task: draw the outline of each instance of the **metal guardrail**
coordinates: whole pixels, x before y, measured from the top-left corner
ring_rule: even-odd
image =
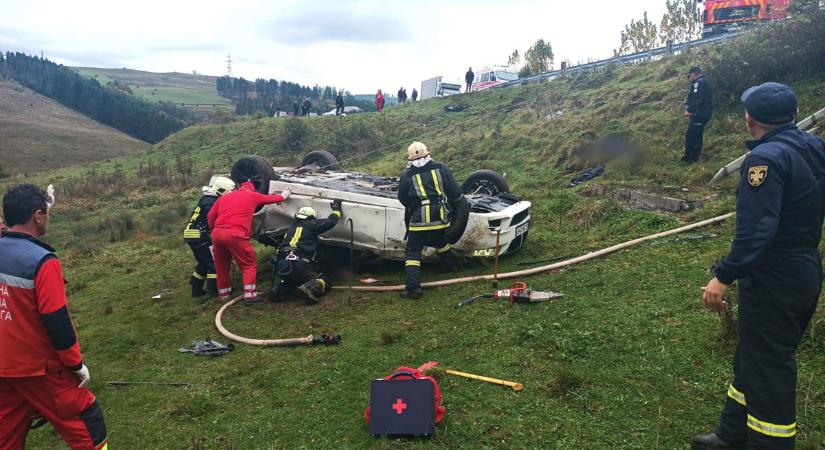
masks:
[[[666,56],[682,52],[691,48],[723,42],[741,34],[742,33],[728,33],[717,36],[710,37],[662,47],[628,55],[624,55],[589,63],[581,64],[564,69],[560,69],[521,79],[494,86],[494,88],[499,88],[508,87],[525,84],[536,81],[544,81],[559,77],[565,70],[567,75],[571,75],[596,69],[613,64],[620,65],[659,56]]]

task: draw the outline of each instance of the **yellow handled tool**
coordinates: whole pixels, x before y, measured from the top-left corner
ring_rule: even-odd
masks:
[[[446,373],[452,375],[486,382],[510,387],[515,391],[520,391],[524,389],[523,384],[515,382],[509,381],[468,373],[452,370],[446,370]]]

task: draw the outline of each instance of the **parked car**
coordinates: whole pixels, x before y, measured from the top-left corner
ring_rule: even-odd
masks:
[[[494,67],[492,68],[485,68],[476,73],[472,88],[473,91],[482,90],[494,87],[498,85],[516,81],[519,79],[518,75],[511,69],[504,67]]]
[[[340,170],[336,158],[327,151],[313,151],[306,155],[299,167],[273,167],[263,158],[256,156],[243,157],[233,165],[231,177],[237,181],[252,180],[259,192],[275,193],[291,187],[293,193],[289,200],[281,204],[265,206],[255,214],[253,225],[253,237],[267,245],[278,245],[286,231],[294,221],[293,215],[301,206],[313,206],[323,218],[331,212],[330,204],[333,199],[343,199],[344,219],[352,219],[352,237],[346,221],[342,221],[334,228],[321,237],[323,244],[348,247],[352,238],[354,250],[383,258],[403,261],[406,236],[405,209],[397,198],[398,178],[365,174]],[[500,254],[512,253],[523,246],[529,232],[531,203],[510,194],[506,179],[501,175],[491,170],[478,170],[470,175],[461,186],[465,194],[461,200],[451,205],[451,227],[447,230],[449,240],[457,254],[469,257],[495,257],[497,234]],[[434,249],[425,249],[424,258],[436,258]]]
[[[344,108],[343,115],[348,115],[353,114],[362,113],[363,111],[360,107],[352,106],[345,106]],[[328,116],[335,115],[336,109],[333,109],[329,111],[322,114],[324,116]]]

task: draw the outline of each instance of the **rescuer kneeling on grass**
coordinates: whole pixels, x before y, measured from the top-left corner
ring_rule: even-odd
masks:
[[[276,274],[282,280],[275,290],[276,300],[280,300],[294,293],[296,289],[304,297],[307,304],[315,304],[319,302],[321,297],[332,287],[332,279],[327,275],[319,273],[316,269],[316,263],[315,259],[319,240],[319,235],[333,228],[339,221],[342,215],[342,200],[335,200],[331,203],[332,213],[325,219],[316,219],[317,213],[315,209],[309,206],[301,207],[295,215],[296,221],[287,232],[282,243],[279,248],[274,265]]]
[[[22,449],[34,415],[43,415],[71,449],[106,449],[107,435],[102,411],[94,395],[86,386],[90,380],[89,370],[83,363],[75,329],[67,307],[65,284],[60,263],[52,248],[36,239],[47,232],[53,197],[30,183],[9,188],[3,199],[3,211],[8,228],[0,238],[0,350],[0,449]]]
[[[457,270],[458,263],[446,238],[446,232],[450,225],[449,203],[461,199],[462,191],[452,174],[446,166],[433,160],[426,146],[420,142],[413,142],[408,148],[407,154],[409,165],[400,178],[398,198],[407,210],[408,220],[408,233],[405,252],[406,289],[399,296],[406,298],[420,298],[423,294],[420,283],[421,273],[421,256],[423,247],[430,246],[435,248],[440,259],[452,270]]]
[[[725,306],[724,298],[728,285],[739,279],[739,304],[738,341],[733,362],[733,379],[728,388],[726,402],[716,433],[693,437],[693,449],[793,449],[797,430],[795,413],[797,370],[795,352],[816,308],[822,285],[821,257],[818,250],[825,211],[825,141],[798,129],[793,121],[797,113],[797,100],[789,87],[778,83],[766,83],[749,89],[742,95],[747,126],[755,140],[746,143],[751,152],[743,162],[737,197],[736,233],[729,253],[717,265],[714,279],[704,288],[703,303],[710,308],[720,312]]]
[[[291,195],[291,189],[284,190],[281,194],[269,195],[256,192],[253,184],[248,181],[241,184],[240,189],[224,195],[215,202],[208,215],[208,225],[212,231],[213,251],[217,275],[218,296],[223,300],[229,299],[232,290],[230,272],[232,258],[236,261],[242,273],[245,305],[251,305],[259,302],[256,283],[257,271],[257,262],[255,252],[249,242],[254,211],[264,205],[283,202]]]
[[[212,252],[212,244],[208,220],[209,211],[220,196],[234,190],[235,184],[231,179],[224,177],[217,177],[211,186],[204,187],[202,196],[193,212],[189,222],[184,230],[184,241],[190,246],[197,263],[195,270],[190,278],[190,282],[192,289],[192,297],[200,297],[206,295],[211,298],[217,296],[217,279]]]

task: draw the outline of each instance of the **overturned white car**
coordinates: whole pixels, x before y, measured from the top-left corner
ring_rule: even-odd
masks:
[[[253,225],[253,235],[259,241],[268,245],[278,245],[283,236],[294,221],[293,215],[301,206],[313,206],[323,218],[331,211],[330,204],[333,199],[343,200],[343,220],[334,228],[321,236],[322,244],[345,247],[352,245],[355,250],[388,259],[403,260],[406,234],[405,209],[397,198],[398,179],[339,170],[336,158],[326,151],[314,151],[306,155],[299,168],[285,167],[272,167],[264,158],[253,156],[241,158],[233,166],[231,176],[237,181],[252,180],[259,192],[276,193],[288,188],[294,190],[288,202],[264,207],[256,213]],[[466,179],[462,186],[465,196],[451,208],[451,227],[447,230],[448,240],[457,254],[463,256],[494,256],[498,237],[500,254],[512,253],[523,245],[528,235],[531,203],[510,195],[506,181],[497,172],[479,169]],[[424,258],[436,258],[435,249],[425,249]]]

